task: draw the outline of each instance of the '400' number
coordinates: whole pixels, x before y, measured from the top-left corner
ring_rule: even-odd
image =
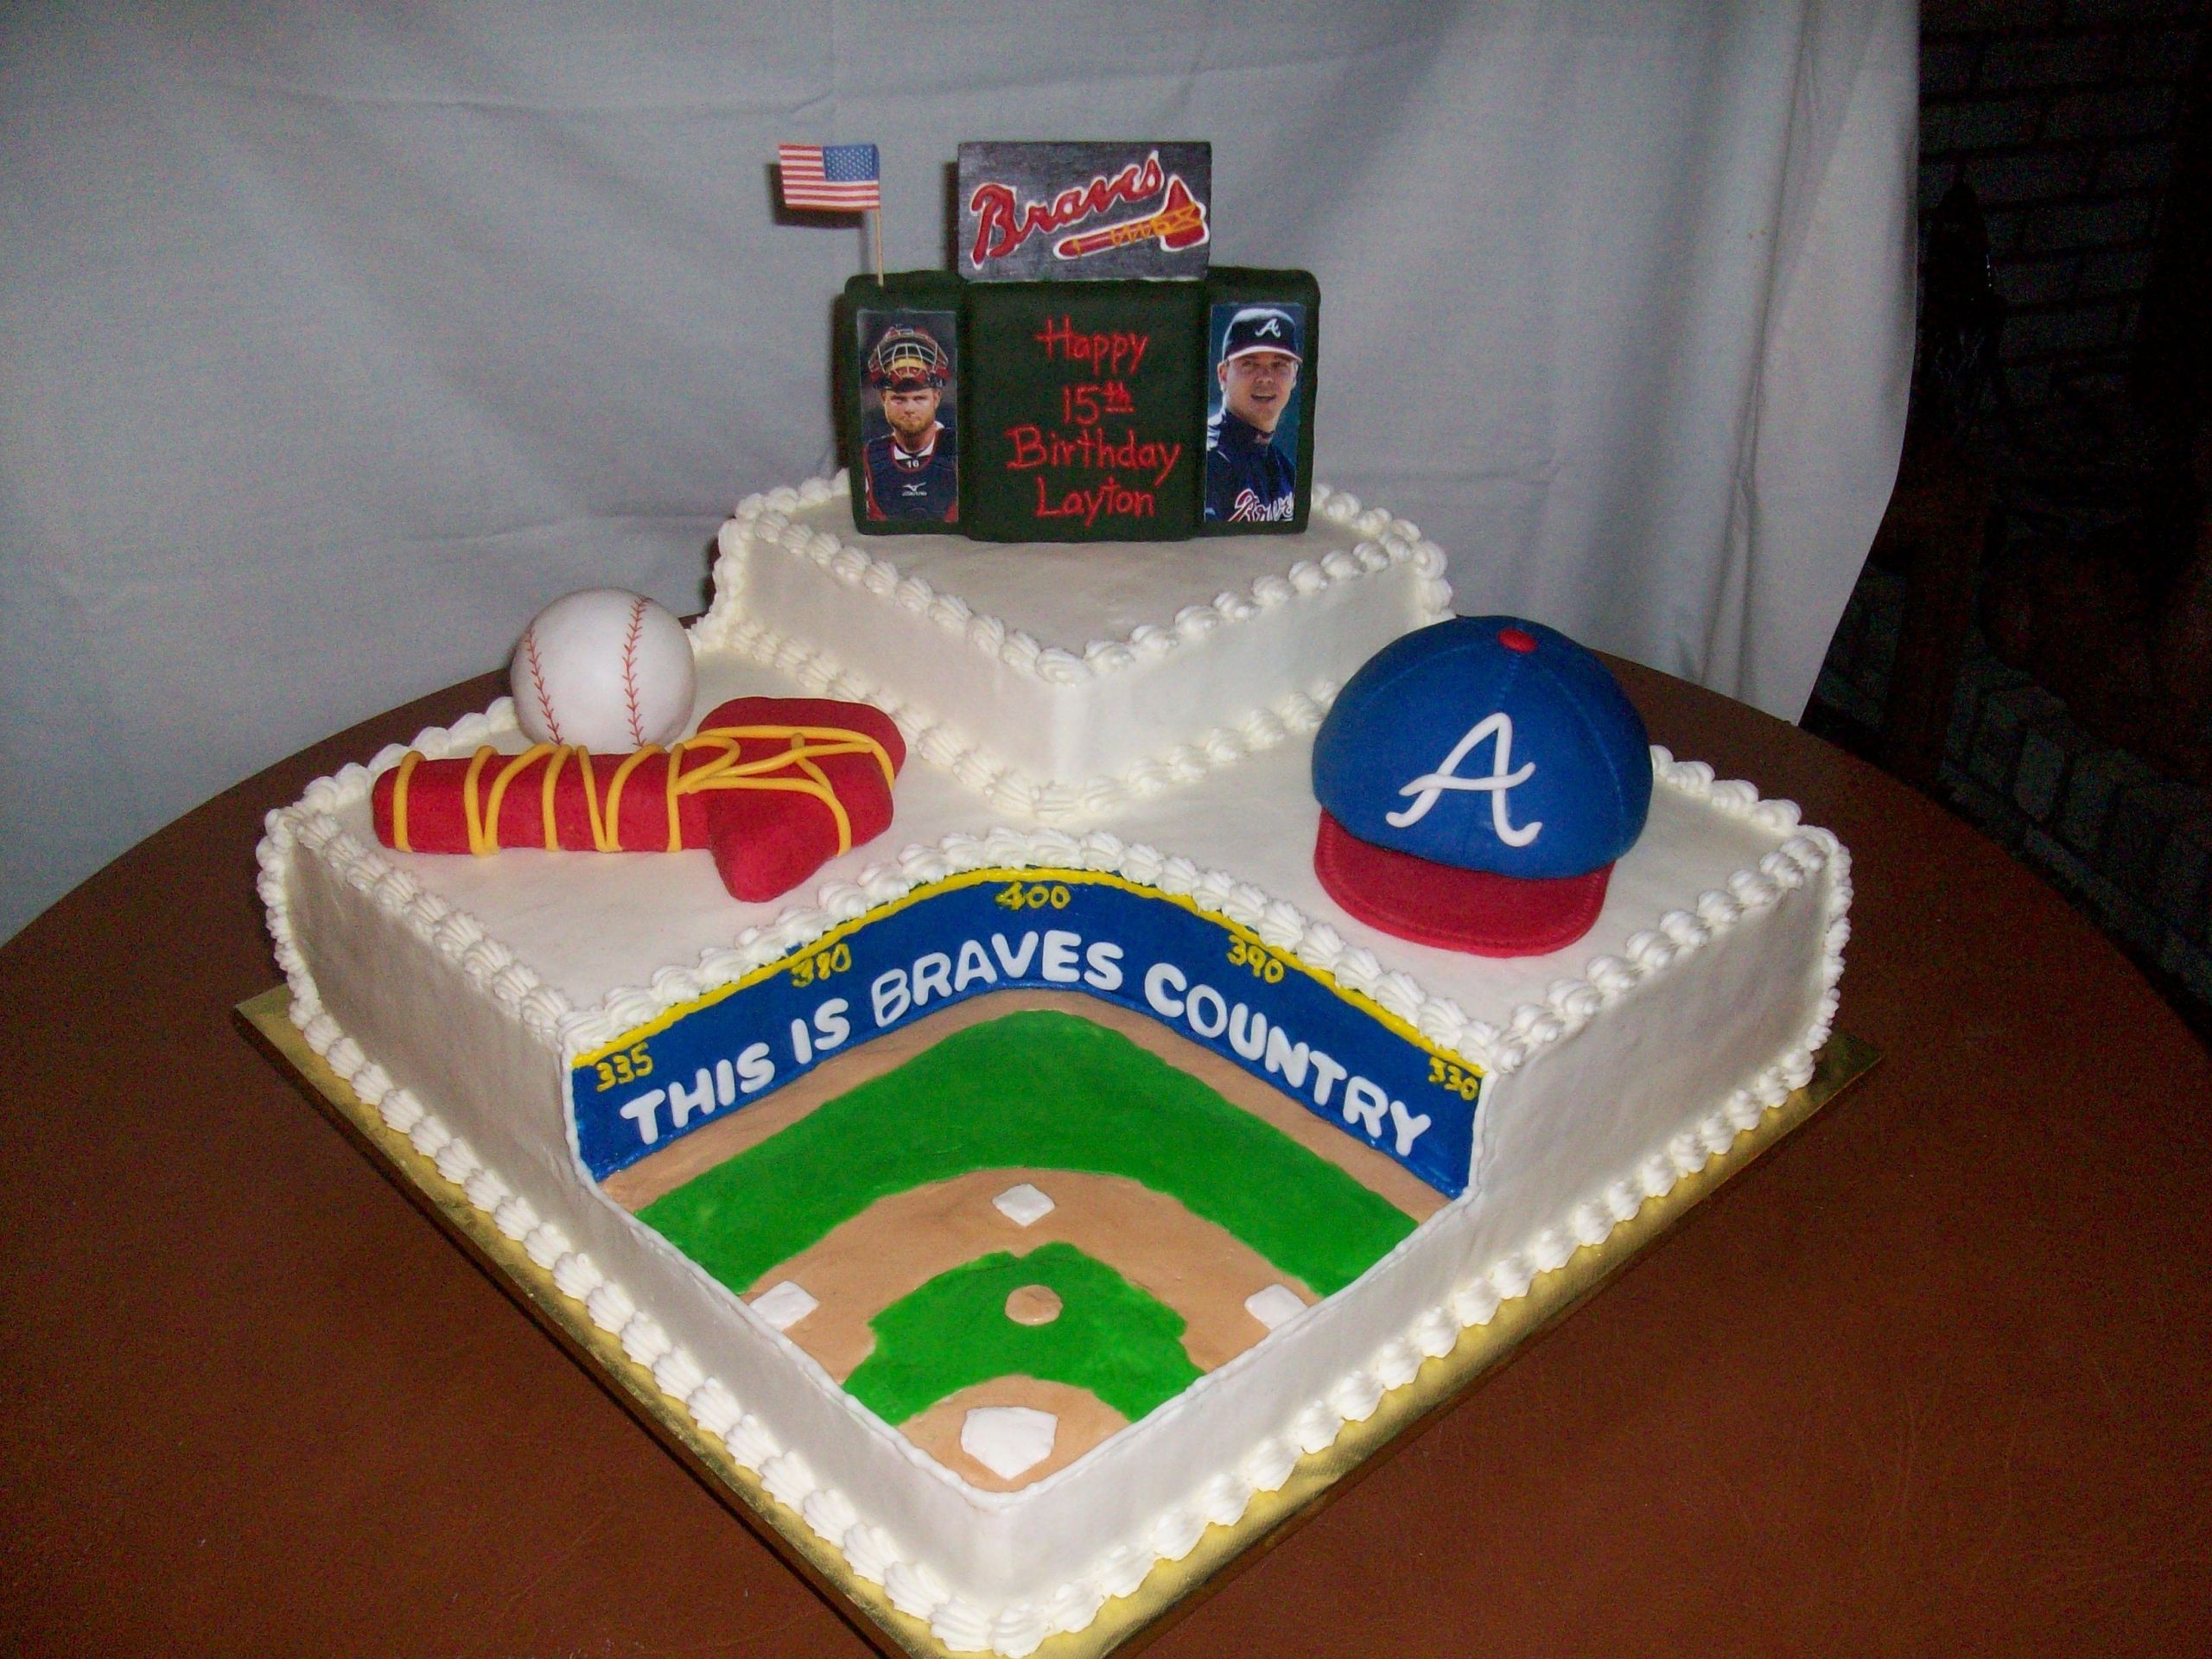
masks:
[[[1429,1082],[1454,1093],[1465,1101],[1474,1101],[1479,1090],[1479,1076],[1433,1055],[1429,1065]]]
[[[633,1083],[651,1074],[654,1067],[645,1043],[641,1042],[613,1053],[595,1063],[598,1091],[603,1092],[618,1085]]]
[[[998,893],[994,902],[999,906],[1015,911],[1026,909],[1065,909],[1072,899],[1069,888],[1063,884],[1027,883],[1008,884]]]
[[[849,944],[840,942],[835,947],[800,958],[791,967],[791,982],[796,987],[804,987],[850,968],[852,957]]]

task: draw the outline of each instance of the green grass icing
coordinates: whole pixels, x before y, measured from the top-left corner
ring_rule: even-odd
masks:
[[[891,1071],[827,1103],[788,1128],[645,1206],[639,1217],[725,1285],[743,1293],[768,1269],[812,1245],[882,1198],[984,1167],[1069,1168],[1132,1179],[1226,1229],[1275,1266],[1325,1296],[1350,1283],[1413,1230],[1415,1221],[1335,1166],[1116,1031],[1067,1013],[1031,1009],[957,1031]]]
[[[876,1349],[844,1383],[849,1392],[892,1424],[902,1422],[965,1387],[1015,1374],[1086,1389],[1133,1422],[1183,1390],[1201,1374],[1180,1345],[1185,1319],[1111,1268],[1065,1243],[1054,1241],[1020,1258],[1002,1251],[967,1262],[932,1279],[872,1319]],[[1029,1283],[1047,1286],[1061,1297],[1064,1310],[1048,1324],[1024,1326],[1007,1317],[1003,1308],[1011,1292]]]

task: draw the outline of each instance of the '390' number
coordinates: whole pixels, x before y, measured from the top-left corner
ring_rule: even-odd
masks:
[[[1284,977],[1285,969],[1282,961],[1262,946],[1239,939],[1232,942],[1228,951],[1228,961],[1230,964],[1247,967],[1254,976],[1268,984],[1280,983]]]

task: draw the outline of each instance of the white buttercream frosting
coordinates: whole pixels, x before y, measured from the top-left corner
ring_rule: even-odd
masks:
[[[940,594],[922,576],[903,575],[896,565],[814,525],[793,522],[790,515],[798,507],[830,505],[849,495],[849,474],[841,470],[804,498],[784,503],[779,491],[747,497],[738,505],[730,524],[747,543],[775,547],[814,563],[845,584],[926,619],[1016,671],[1060,683],[1130,670],[1135,664],[1203,641],[1225,623],[1242,622],[1287,601],[1294,592],[1314,594],[1327,586],[1410,561],[1424,579],[1426,607],[1439,620],[1450,613],[1451,595],[1442,550],[1421,537],[1417,527],[1376,511],[1348,518],[1325,511],[1322,516],[1374,538],[1325,555],[1319,567],[1305,560],[1254,578],[1247,593],[1222,592],[1207,602],[1184,606],[1174,613],[1170,629],[1140,623],[1120,639],[1091,639],[1072,649],[1042,646],[1034,638],[995,617],[979,613],[958,596]],[[724,644],[726,631],[739,626],[742,578],[718,569],[716,601],[702,621],[694,649]],[[1316,486],[1316,499],[1329,499],[1326,486]]]
[[[1419,1372],[1418,1356],[1448,1353],[1460,1327],[1487,1324],[1503,1300],[1526,1294],[1535,1271],[1555,1268],[1718,1154],[1811,1073],[1811,1054],[1832,1019],[1848,925],[1847,855],[1824,830],[1802,833],[1729,883],[1732,896],[1710,893],[1630,939],[1631,958],[1596,957],[1582,980],[1554,981],[1544,1003],[1515,1009],[1512,1039],[1474,1029],[1455,1008],[1294,911],[1247,885],[1103,834],[1007,830],[911,851],[759,931],[744,944],[581,1013],[520,974],[493,975],[484,988],[512,1008],[535,995],[571,1054],[816,938],[830,925],[957,871],[1018,863],[1102,869],[1154,881],[1261,932],[1279,948],[1421,1020],[1427,1034],[1453,1033],[1467,1058],[1503,1071],[1501,1050],[1525,1064],[1527,1046],[1560,1041],[1647,974],[1666,971],[1739,919],[1829,864],[1837,869],[1825,934],[1820,1026],[1721,1108],[1677,1135],[1630,1180],[1616,1179],[1413,1320],[1408,1330],[1247,1452],[1235,1473],[1217,1471],[1145,1529],[1143,1548],[1123,1546],[1047,1602],[986,1609],[955,1594],[928,1565],[910,1559],[843,1494],[819,1484],[804,1459],[782,1448],[721,1380],[709,1376],[553,1227],[539,1223],[442,1123],[390,1078],[325,1016],[305,976],[292,985],[294,1020],[343,1077],[365,1078],[437,1167],[551,1270],[556,1288],[577,1300],[743,1466],[759,1470],[767,1489],[904,1610],[925,1619],[951,1650],[1027,1654],[1051,1632],[1084,1628],[1106,1598],[1131,1592],[1158,1563],[1185,1555],[1208,1523],[1232,1525],[1254,1492],[1275,1490],[1302,1453],[1319,1453]],[[480,928],[393,870],[370,868],[353,885],[461,964],[495,960]],[[378,858],[322,816],[368,787],[371,773],[358,769],[311,794],[323,809],[309,819],[274,814],[262,859],[273,872],[295,846],[312,846],[333,863],[361,873]],[[1795,827],[1796,812],[1654,749],[1656,781],[1772,829]],[[272,931],[282,943],[290,932],[281,880],[265,881]],[[417,747],[457,747],[453,734],[426,733]]]
[[[959,778],[1002,811],[1046,823],[1077,823],[1239,762],[1317,725],[1344,674],[1398,632],[1451,613],[1444,555],[1412,525],[1372,513],[1376,538],[1298,556],[1344,533],[1325,512],[1306,536],[1086,550],[1093,569],[1149,561],[1147,587],[1173,588],[1176,571],[1232,546],[1241,589],[1224,589],[1098,636],[1083,631],[1115,621],[1085,583],[1054,568],[1025,575],[1039,553],[1001,555],[981,578],[964,544],[903,537],[874,553],[847,542],[840,526],[848,484],[842,473],[804,500],[776,491],[745,500],[722,533],[715,603],[695,632],[695,649],[729,651],[780,669],[812,693],[868,700],[890,714],[921,759]],[[1038,626],[1063,636],[1056,644],[938,587],[913,567],[926,567],[942,579],[988,580],[1001,596],[1017,589]],[[877,632],[874,605],[924,625]],[[1136,732],[1167,740],[1131,751]],[[1403,591],[1375,586],[1396,572]],[[864,670],[851,657],[856,642],[868,653]]]
[[[296,805],[270,815],[260,851],[262,893],[296,1024],[308,1044],[571,1299],[798,1519],[954,1650],[1028,1654],[1052,1632],[1084,1629],[1107,1597],[1129,1593],[1159,1562],[1187,1554],[1209,1524],[1233,1525],[1255,1493],[1280,1489],[1301,1455],[1320,1452],[1502,1306],[1707,1162],[1806,1078],[1834,1017],[1850,896],[1848,857],[1830,834],[1800,825],[1796,809],[1655,748],[1655,781],[1664,792],[1779,841],[1725,878],[1718,870],[1573,970],[1539,979],[1529,997],[1481,1020],[1319,917],[1250,882],[1098,828],[1083,833],[1038,823],[1056,810],[1072,821],[1243,760],[1313,728],[1326,700],[1309,697],[1253,711],[1247,725],[1199,733],[1124,776],[1069,787],[1010,776],[973,743],[915,709],[902,711],[918,753],[1032,821],[908,848],[734,933],[728,941],[579,1007],[454,899],[427,891],[403,863],[345,827],[397,749],[315,783]],[[289,874],[305,859],[509,1016],[551,1067],[802,947],[833,926],[952,874],[995,867],[1060,867],[1110,872],[1174,894],[1251,930],[1275,950],[1413,1024],[1427,1039],[1503,1083],[1650,988],[1672,982],[1810,882],[1825,883],[1817,1001],[1812,1022],[1723,1101],[1606,1169],[1540,1224],[1475,1262],[1432,1305],[1409,1306],[1393,1330],[1320,1393],[1250,1435],[1084,1570],[996,1605],[956,1592],[929,1559],[931,1538],[900,1539],[870,1512],[868,1495],[830,1485],[719,1377],[518,1191],[521,1170],[493,1167],[467,1137],[391,1074],[399,1056],[372,1056],[327,1011],[296,928]],[[1317,516],[1357,531],[1356,544],[1275,570],[1162,621],[1074,647],[1044,642],[791,518],[836,500],[838,486],[819,480],[752,505],[749,524],[778,531],[773,544],[1015,675],[1060,689],[1127,676],[1250,626],[1269,610],[1426,557],[1417,533],[1339,493],[1317,492]],[[766,654],[809,688],[864,694],[852,673],[812,650],[754,631],[718,600],[732,648]],[[512,738],[512,707],[504,701],[412,746],[434,759]]]

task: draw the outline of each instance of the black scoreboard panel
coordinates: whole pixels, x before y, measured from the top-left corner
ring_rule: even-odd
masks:
[[[1196,530],[1204,458],[1205,287],[1191,281],[975,283],[969,296],[969,337],[976,344],[967,405],[972,420],[967,471],[976,512],[966,532],[987,539],[1121,540],[1188,537]]]
[[[856,528],[872,535],[952,531],[977,539],[1017,541],[1178,540],[1210,533],[1299,530],[1306,524],[1310,485],[1317,285],[1306,273],[1217,267],[1200,281],[969,282],[937,271],[851,279],[839,304],[837,378]],[[1222,384],[1212,359],[1227,320],[1245,304],[1277,306],[1298,319],[1298,385],[1281,435],[1295,474],[1294,511],[1268,524],[1209,524],[1205,518],[1207,422]],[[928,400],[912,394],[926,361],[943,383],[934,435],[906,435],[906,451],[893,451],[888,425],[895,391],[909,410]],[[957,450],[957,509],[941,451]],[[929,442],[938,447],[931,460],[913,452]]]

